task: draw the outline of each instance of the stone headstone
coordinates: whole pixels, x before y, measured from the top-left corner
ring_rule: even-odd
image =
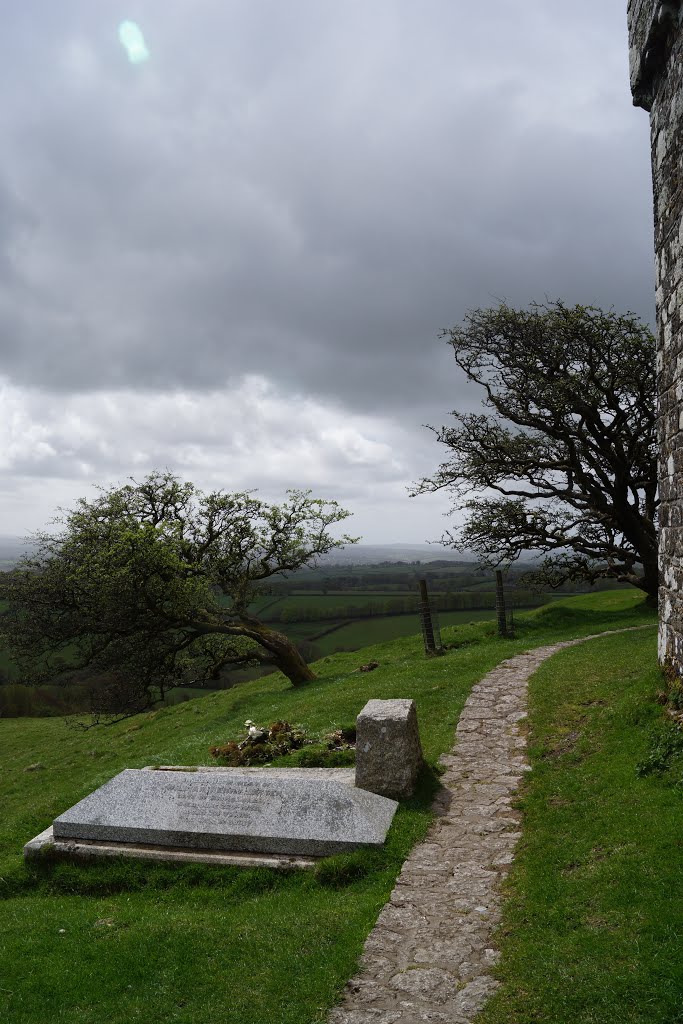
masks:
[[[415,704],[412,699],[396,699],[392,700],[369,700],[357,718],[355,786],[382,796],[398,799],[408,797],[413,792],[423,761]]]
[[[54,841],[78,840],[138,844],[207,850],[246,851],[290,855],[324,856],[383,843],[397,806],[394,801],[331,779],[315,779],[223,772],[161,771],[127,769],[54,820],[53,827]]]

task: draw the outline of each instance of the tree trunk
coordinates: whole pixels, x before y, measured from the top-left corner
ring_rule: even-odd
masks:
[[[314,674],[290,639],[282,633],[269,629],[261,623],[255,627],[254,619],[249,619],[249,628],[259,641],[272,655],[274,664],[291,682],[295,686],[316,678]]]
[[[641,588],[647,594],[646,601],[647,606],[652,608],[657,609],[658,605],[658,597],[660,578],[657,556],[644,560],[644,570]]]

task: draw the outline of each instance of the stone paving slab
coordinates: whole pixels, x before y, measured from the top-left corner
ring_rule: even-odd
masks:
[[[404,864],[393,891],[366,942],[358,974],[348,982],[340,1005],[331,1011],[327,1024],[470,1024],[500,983],[490,974],[500,955],[490,942],[501,915],[501,884],[511,865],[520,834],[520,816],[510,806],[528,764],[525,755],[526,739],[518,724],[527,716],[527,681],[543,661],[561,649],[596,638],[631,630],[615,630],[535,649],[502,662],[475,685],[460,716],[454,749],[440,759],[446,770],[433,808],[438,816],[424,842],[416,846]]]

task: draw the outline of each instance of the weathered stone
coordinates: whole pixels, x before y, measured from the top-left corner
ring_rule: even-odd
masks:
[[[351,979],[346,986],[347,991],[360,998],[364,1005],[369,1005],[377,1001],[387,994],[383,986],[376,982],[365,977],[361,979]]]
[[[461,1024],[461,1022],[453,1017],[450,1013],[446,1014],[436,1010],[421,1010],[414,1016],[409,1017],[404,1015],[402,1018],[402,1024],[431,1024]]]
[[[211,850],[250,851],[290,855],[321,856],[347,851],[365,845],[382,845],[397,806],[394,801],[329,779],[315,780],[243,774],[133,770],[127,769],[54,820],[54,835],[57,840],[83,840]]]
[[[658,0],[628,0],[629,53],[633,102],[650,112],[651,154],[654,205],[657,329],[657,370],[660,520],[659,547],[660,584],[659,597],[660,620],[659,655],[661,661],[670,661],[683,675],[683,568],[680,555],[683,550],[683,527],[681,520],[683,497],[683,364],[680,353],[683,347],[683,191],[680,186],[680,170],[683,163],[683,7],[678,0],[664,4]]]
[[[423,997],[427,997],[430,1003],[443,1004],[457,993],[457,981],[451,973],[439,968],[425,968],[421,966],[401,972],[391,979],[390,985],[392,989]]]
[[[355,783],[357,787],[381,795],[398,799],[412,795],[423,760],[416,711],[414,701],[409,699],[369,700],[357,718],[356,761]]]
[[[413,952],[413,961],[421,964],[428,963],[434,964],[446,963],[450,966],[454,963],[461,964],[472,952],[472,942],[464,935],[458,935],[448,939],[431,938],[430,942],[423,947],[417,947]]]
[[[471,1020],[481,1010],[486,1002],[499,986],[501,984],[490,976],[483,975],[468,983],[457,995],[454,1002],[454,1012],[465,1015]]]
[[[271,854],[144,845],[103,841],[64,839],[55,839],[52,825],[24,846],[24,856],[28,859],[40,857],[49,852],[50,857],[74,861],[89,861],[105,858],[119,858],[124,857],[155,862],[174,863],[200,863],[218,866],[231,866],[249,868],[263,867],[280,870],[313,869],[320,858]]]
[[[311,781],[329,780],[352,786],[355,784],[355,768],[336,767],[332,768],[318,767],[313,768],[259,766],[240,767],[210,766],[177,766],[157,765],[147,767],[142,770],[149,771],[186,772],[214,774],[221,773],[234,777],[239,776],[259,776],[263,777],[289,779],[299,778]]]
[[[404,1019],[400,1011],[387,1012],[381,1009],[360,1009],[348,1010],[339,1008],[332,1011],[329,1017],[329,1024],[396,1024]]]

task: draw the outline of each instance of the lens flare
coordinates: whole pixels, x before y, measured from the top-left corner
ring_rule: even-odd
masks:
[[[143,33],[136,23],[129,21],[124,21],[119,26],[118,33],[120,41],[127,53],[129,61],[134,64],[142,63],[148,60],[150,55],[144,40]]]

